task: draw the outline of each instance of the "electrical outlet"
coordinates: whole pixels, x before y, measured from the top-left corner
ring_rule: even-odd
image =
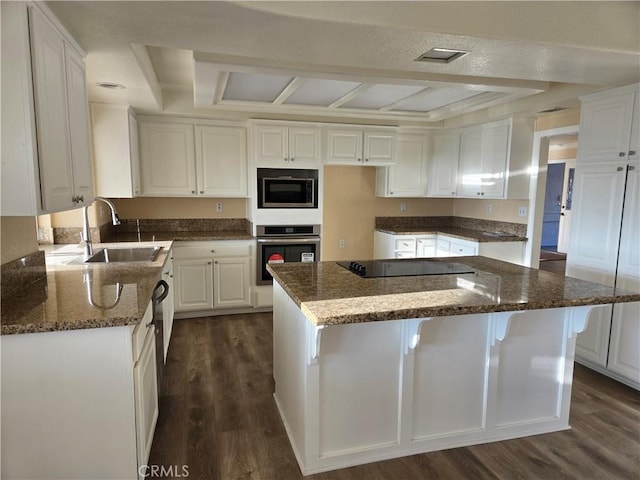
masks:
[[[345,248],[345,241],[344,239],[340,239],[339,242],[339,248]]]
[[[518,216],[521,217],[525,217],[527,214],[527,208],[525,207],[519,207],[518,212]]]
[[[492,206],[491,204],[487,204],[486,207],[486,212],[487,214],[491,214],[492,212]]]
[[[219,213],[223,212],[223,204],[222,202],[218,202],[217,204],[216,202],[216,212]]]
[[[406,212],[407,210],[406,202],[405,204],[404,202],[400,204],[400,212]]]

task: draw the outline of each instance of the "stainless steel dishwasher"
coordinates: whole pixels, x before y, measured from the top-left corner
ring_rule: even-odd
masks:
[[[154,325],[155,331],[156,363],[157,387],[158,397],[161,397],[164,365],[164,343],[163,308],[162,303],[169,294],[169,285],[164,280],[160,280],[156,285],[152,295],[153,309],[153,318],[151,323]]]

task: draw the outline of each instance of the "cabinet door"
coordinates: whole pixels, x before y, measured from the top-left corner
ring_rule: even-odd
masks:
[[[510,127],[508,123],[492,125],[483,128],[482,139],[482,175],[481,196],[485,198],[505,198],[505,179],[509,154],[509,147]]]
[[[398,137],[395,164],[389,167],[388,176],[387,195],[399,197],[420,197],[426,195],[426,141],[424,136],[420,135],[404,135]]]
[[[293,166],[316,166],[320,164],[320,136],[319,129],[315,128],[293,127],[288,127],[288,157]]]
[[[249,282],[250,282],[250,257],[219,257],[214,260],[213,272],[214,276],[214,307],[219,308],[242,307],[251,306]]]
[[[72,132],[70,139],[73,177],[74,193],[76,197],[82,199],[76,203],[80,206],[90,205],[93,200],[93,180],[91,154],[89,142],[90,136],[85,74],[85,67],[83,59],[70,45],[66,44],[65,52],[66,56],[68,109],[70,131]]]
[[[140,166],[139,137],[138,122],[135,115],[132,111],[128,111],[128,123],[129,153],[131,177],[132,196],[135,197],[141,194],[142,189],[141,185]]]
[[[633,117],[631,127],[631,136],[629,144],[629,160],[636,161],[640,159],[640,89],[636,89],[634,97]]]
[[[481,128],[467,129],[461,134],[460,143],[457,184],[457,196],[476,198],[481,195],[483,184],[482,155],[483,131]]]
[[[156,359],[154,330],[152,327],[147,333],[143,349],[139,358],[133,369],[135,400],[135,408],[138,466],[146,465],[148,461],[159,411],[158,406],[158,390],[156,371]]]
[[[629,147],[635,95],[634,91],[625,91],[608,95],[605,97],[584,101],[581,108],[580,135],[580,141],[578,153],[578,163],[582,164],[608,161],[617,162],[627,160]]]
[[[162,303],[163,309],[163,328],[164,350],[164,360],[166,361],[172,330],[174,315],[174,287],[173,276],[174,272],[173,267],[173,262],[170,251],[169,256],[171,257],[168,259],[163,272],[163,280],[165,280],[169,286],[169,294]]]
[[[288,161],[288,132],[287,127],[281,126],[272,126],[258,125],[254,128],[256,156],[256,164],[264,166],[274,165],[279,166]]]
[[[175,312],[179,312],[203,310],[209,310],[213,308],[213,296],[212,283],[213,277],[211,260],[181,260],[174,262],[174,292]]]
[[[225,197],[247,197],[247,167],[246,144],[246,133],[245,128],[208,126],[196,126],[195,132],[196,136],[196,149],[198,188],[198,195]]]
[[[437,249],[437,241],[435,236],[430,238],[417,238],[416,257],[435,257]]]
[[[578,165],[575,172],[574,182],[570,244],[567,260],[567,275],[586,280],[613,286],[616,266],[626,172],[626,165],[614,165],[583,166]]]
[[[379,165],[392,164],[394,163],[395,135],[390,133],[369,132],[365,131],[363,139],[364,143],[364,157],[363,159],[365,164],[374,164]]]
[[[194,142],[194,131],[192,125],[177,123],[149,122],[139,121],[142,186],[143,196],[194,196],[196,192]]]
[[[451,242],[449,238],[443,237],[438,236],[436,246],[436,257],[446,257],[451,256]]]
[[[439,133],[433,135],[432,144],[432,152],[429,160],[427,197],[456,197],[456,189],[458,164],[460,145],[460,133]]]
[[[328,150],[326,163],[331,164],[348,164],[350,165],[362,163],[363,159],[362,153],[362,132],[359,130],[329,130],[327,133],[327,146]]]
[[[624,208],[621,231],[616,286],[618,288],[631,291],[640,291],[640,164],[629,165],[626,186]],[[608,364],[608,369],[640,383],[640,302],[614,304],[613,309]]]
[[[75,207],[73,200],[74,195],[70,135],[68,120],[65,56],[65,41],[45,16],[37,8],[30,8],[29,12],[31,43],[38,151],[43,209],[47,211],[59,211]]]

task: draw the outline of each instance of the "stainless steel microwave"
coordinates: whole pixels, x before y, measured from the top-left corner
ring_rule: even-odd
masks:
[[[258,208],[318,208],[318,170],[302,169],[281,169],[259,168],[257,172],[257,188]]]

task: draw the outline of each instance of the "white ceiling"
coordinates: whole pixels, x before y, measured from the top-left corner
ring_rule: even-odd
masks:
[[[143,112],[165,111],[216,115],[231,112],[237,115],[314,115],[326,117],[435,121],[515,100],[531,110],[575,104],[575,95],[591,90],[640,82],[640,2],[489,2],[309,1],[275,2],[141,1],[137,2],[57,1],[47,3],[87,52],[87,74],[91,101],[129,104]],[[420,63],[414,59],[433,47],[455,48],[471,52],[450,64]],[[122,83],[126,90],[112,91],[94,87],[100,81]]]

